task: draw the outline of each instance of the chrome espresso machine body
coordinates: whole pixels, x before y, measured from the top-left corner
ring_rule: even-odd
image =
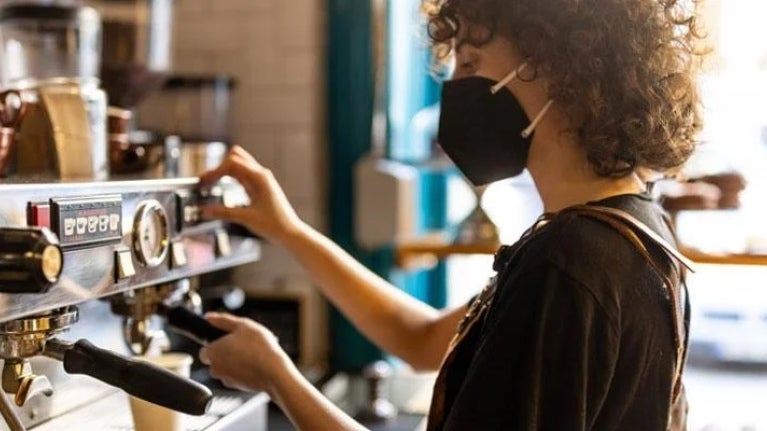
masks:
[[[200,317],[199,275],[225,274],[227,270],[259,259],[259,241],[218,221],[201,221],[200,206],[207,203],[241,205],[248,198],[238,183],[225,181],[201,191],[196,178],[174,178],[171,157],[162,176],[142,171],[131,172],[131,178],[116,177],[112,156],[136,155],[149,148],[132,142],[133,125],[121,110],[133,109],[147,93],[161,84],[170,67],[173,0],[92,0],[85,2],[16,0],[0,5],[0,175],[0,359],[3,365],[0,381],[0,430],[133,430],[128,394],[185,413],[185,430],[256,430],[266,428],[267,395],[228,391],[206,376],[204,368],[193,372],[190,380],[134,358],[173,349],[166,326],[202,343],[224,335]],[[104,92],[115,107],[107,110]]]
[[[3,389],[17,405],[12,407],[26,427],[36,430],[71,429],[86,430],[131,429],[131,417],[126,394],[113,386],[129,390],[103,373],[98,367],[121,367],[121,363],[99,362],[99,357],[78,368],[77,360],[65,356],[78,354],[94,346],[66,343],[58,337],[70,339],[85,338],[104,348],[128,355],[132,353],[126,344],[125,317],[111,312],[127,301],[148,291],[159,294],[157,301],[147,304],[153,312],[161,313],[164,306],[159,303],[175,290],[173,282],[256,261],[260,252],[259,242],[252,237],[233,234],[223,222],[199,220],[199,207],[204,203],[242,204],[247,197],[237,183],[225,182],[204,192],[197,190],[197,180],[190,178],[89,183],[0,183],[0,357],[4,358]],[[188,430],[231,430],[264,428],[266,420],[266,396],[230,391],[214,386],[214,398],[205,415],[187,417]],[[187,331],[195,333],[194,325]]]

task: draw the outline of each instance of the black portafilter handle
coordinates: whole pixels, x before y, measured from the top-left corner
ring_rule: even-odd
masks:
[[[203,385],[165,369],[141,360],[131,358],[97,347],[84,339],[72,344],[66,343],[56,340],[48,340],[46,347],[46,355],[62,360],[66,372],[70,374],[84,374],[121,389],[133,396],[158,405],[190,415],[202,415],[207,412],[213,399],[211,391]]]
[[[203,317],[183,306],[175,306],[161,309],[162,314],[164,314],[169,325],[176,331],[198,343],[203,345],[217,340],[228,333],[213,326]]]

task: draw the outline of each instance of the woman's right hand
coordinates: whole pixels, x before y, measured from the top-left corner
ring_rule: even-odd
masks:
[[[250,205],[242,207],[232,208],[219,205],[207,206],[202,209],[202,217],[208,219],[221,219],[242,225],[253,232],[271,240],[280,241],[300,229],[302,222],[292,207],[279,184],[270,170],[258,163],[252,156],[239,146],[234,146],[220,165],[216,168],[200,176],[200,187],[206,187],[214,184],[224,176],[229,176],[235,179],[243,186],[249,197]]]

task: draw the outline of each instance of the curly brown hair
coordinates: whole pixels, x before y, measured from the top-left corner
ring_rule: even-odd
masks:
[[[702,52],[694,13],[697,0],[424,0],[423,5],[428,17],[427,29],[437,58],[444,59],[451,54],[453,40],[465,24],[468,43],[479,47],[498,34],[513,42],[534,68],[535,76],[546,77],[548,95],[572,121],[573,127],[570,131],[585,149],[589,161],[598,175],[608,177],[624,177],[640,167],[664,173],[681,167],[695,150],[697,132],[701,129],[700,104],[696,76]]]

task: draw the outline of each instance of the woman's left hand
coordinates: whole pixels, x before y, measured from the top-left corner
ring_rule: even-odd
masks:
[[[206,318],[210,324],[229,333],[225,336],[201,349],[199,355],[201,361],[210,367],[211,376],[220,380],[228,387],[248,391],[265,391],[271,395],[274,389],[274,379],[295,366],[279,345],[277,339],[266,327],[248,319],[220,313],[207,313]]]

